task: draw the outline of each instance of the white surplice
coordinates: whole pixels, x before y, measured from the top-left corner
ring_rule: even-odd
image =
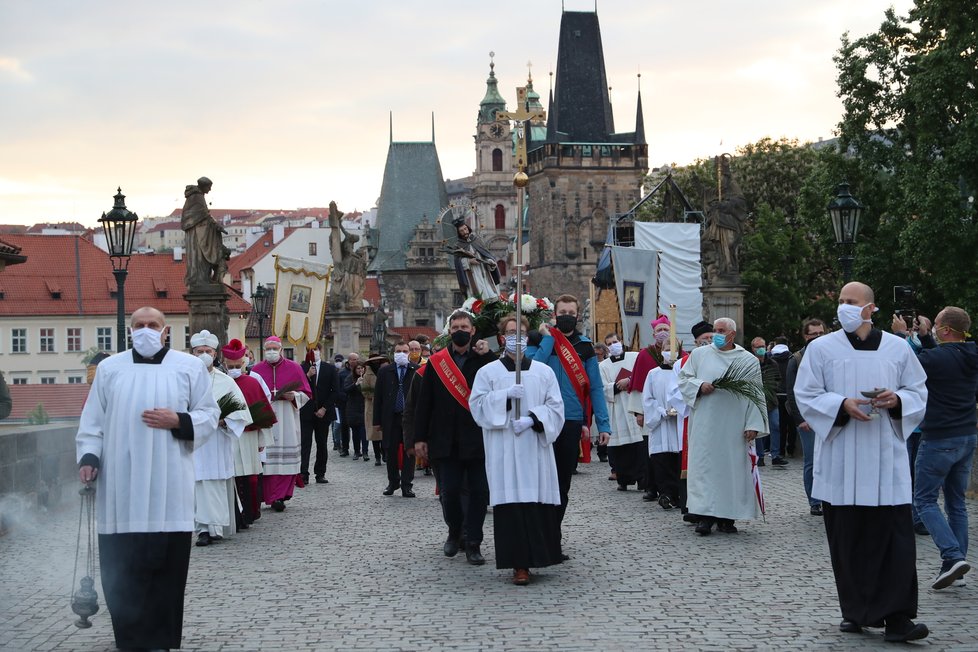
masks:
[[[628,391],[616,392],[614,387],[616,379],[623,369],[630,372],[633,368],[638,354],[634,352],[626,352],[620,360],[614,360],[610,357],[599,363],[599,372],[601,376],[606,404],[611,425],[611,431],[608,446],[620,446],[637,442],[642,440],[643,436],[642,428],[637,424],[635,417],[628,409]]]
[[[836,331],[809,343],[799,368],[794,390],[797,403],[802,416],[815,432],[813,497],[837,505],[856,505],[869,506],[909,504],[913,498],[908,454],[905,441],[923,419],[927,400],[926,375],[916,357],[903,339],[884,332],[878,351],[855,350],[843,331]],[[859,392],[883,387],[895,391],[901,400],[901,419],[892,419],[886,409],[880,408],[878,417],[866,422],[851,419],[842,427],[834,425],[845,398],[864,398]]]
[[[475,377],[469,398],[469,405],[473,419],[482,428],[486,460],[486,470],[490,492],[490,505],[517,503],[537,503],[560,505],[560,497],[553,446],[564,424],[564,406],[555,374],[547,365],[533,361],[527,370],[521,371],[521,383],[525,389],[525,396],[520,401],[520,415],[514,414],[515,404],[507,411],[507,389],[515,383],[515,372],[508,371],[502,362],[497,360],[481,368]],[[513,418],[533,414],[543,426],[542,433],[529,429],[516,436],[511,424]]]
[[[688,429],[687,508],[694,514],[735,520],[760,518],[761,514],[754,489],[745,431],[754,429],[760,437],[769,432],[767,415],[748,400],[721,389],[704,396],[697,396],[701,383],[714,381],[724,373],[732,363],[742,361],[752,365],[756,373],[756,382],[761,383],[761,371],[756,357],[736,344],[732,350],[722,351],[713,346],[694,349],[679,372],[679,388],[685,401],[691,408]]]
[[[650,455],[667,452],[677,453],[682,451],[682,443],[680,433],[680,424],[681,414],[669,416],[667,411],[671,408],[670,399],[678,390],[678,375],[674,370],[657,367],[647,375],[642,394],[644,414],[644,424],[649,437],[648,450]]]
[[[216,427],[220,411],[211,393],[211,381],[206,367],[197,357],[169,349],[159,364],[135,363],[132,350],[128,350],[101,361],[81,415],[76,443],[78,461],[89,452],[100,459],[96,498],[98,530],[101,534],[141,532],[188,532],[194,530],[194,442],[176,439],[169,430],[150,428],[142,422],[141,415],[146,410],[165,408],[189,415],[195,434],[210,435]]]
[[[297,475],[300,470],[300,428],[299,413],[301,408],[310,398],[302,391],[294,391],[295,402],[284,400],[272,400],[271,404],[277,420],[271,429],[272,441],[266,445],[265,451],[266,459],[264,470],[264,475]]]
[[[235,466],[237,475],[251,475],[264,473],[262,464],[266,461],[266,453],[262,450],[255,453],[254,457],[247,455],[242,451],[240,461],[236,457]],[[257,438],[257,447],[263,449],[274,441],[271,427],[253,433],[244,433],[243,437],[238,440],[239,450],[244,444],[244,439],[252,434]],[[246,374],[259,382],[266,397],[270,404],[272,395],[263,377],[253,371]]]

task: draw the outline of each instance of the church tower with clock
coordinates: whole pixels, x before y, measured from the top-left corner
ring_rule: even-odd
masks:
[[[508,285],[511,273],[506,264],[511,243],[516,231],[516,198],[513,186],[514,164],[514,136],[508,123],[496,123],[496,114],[500,111],[506,111],[506,103],[499,92],[492,59],[495,53],[490,53],[490,72],[486,82],[486,93],[479,106],[475,136],[476,166],[473,178],[472,200],[477,222],[474,226],[500,264],[500,274],[504,285]]]

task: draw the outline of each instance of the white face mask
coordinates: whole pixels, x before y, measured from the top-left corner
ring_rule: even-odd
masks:
[[[242,376],[243,370],[240,368],[228,368],[227,372],[230,377],[234,379],[234,378],[238,378]]]
[[[131,330],[131,334],[134,350],[141,356],[145,358],[151,358],[157,354],[163,348],[162,339],[162,332],[148,327]]]
[[[408,353],[406,352],[394,352],[394,361],[397,366],[405,366],[409,363]]]
[[[673,360],[673,355],[671,351],[663,351],[661,352],[663,359],[663,361],[667,363],[671,363]]]
[[[623,351],[623,345],[619,342],[613,342],[609,347],[609,352],[610,356],[615,357],[622,355]]]
[[[213,366],[214,358],[210,354],[206,353],[202,353],[197,356],[205,365],[209,370]]]
[[[849,333],[853,333],[860,328],[863,323],[871,323],[871,320],[862,320],[862,311],[867,306],[857,306],[849,304],[840,304],[837,310],[837,314],[840,324],[845,332]]]
[[[265,350],[265,360],[271,363],[277,363],[281,358],[281,354],[279,350],[275,349]]]

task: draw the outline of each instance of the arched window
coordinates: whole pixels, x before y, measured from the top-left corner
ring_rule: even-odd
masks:
[[[495,208],[494,217],[494,221],[495,229],[502,230],[506,228],[506,220],[505,209],[502,204],[497,204]]]
[[[492,171],[503,171],[503,154],[501,149],[497,148],[492,151]]]

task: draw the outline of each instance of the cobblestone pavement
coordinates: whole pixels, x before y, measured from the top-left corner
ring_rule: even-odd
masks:
[[[486,520],[485,567],[470,567],[461,554],[451,560],[441,554],[445,531],[431,476],[416,478],[416,499],[380,495],[387,481],[383,467],[330,455],[328,483],[300,489],[283,514],[266,511],[253,528],[215,546],[193,549],[188,583],[183,645],[188,650],[580,650],[711,649],[715,650],[890,649],[877,629],[856,636],[838,633],[839,614],[821,519],[809,515],[802,488],[800,459],[785,468],[762,468],[769,506],[767,522],[738,523],[739,534],[698,537],[677,515],[642,501],[638,492],[617,492],[604,464],[583,465],[574,480],[564,533],[569,563],[535,572],[529,588],[510,585],[510,572],[494,569],[491,514]],[[111,626],[103,603],[91,630],[76,629],[69,606],[77,512],[25,517],[0,543],[0,648],[12,650],[114,650]],[[940,561],[929,538],[917,537],[921,617],[933,634],[916,646],[936,650],[978,650],[978,627],[974,623],[978,577],[973,573],[966,586],[935,592],[926,588]],[[978,514],[972,503],[972,539]]]

